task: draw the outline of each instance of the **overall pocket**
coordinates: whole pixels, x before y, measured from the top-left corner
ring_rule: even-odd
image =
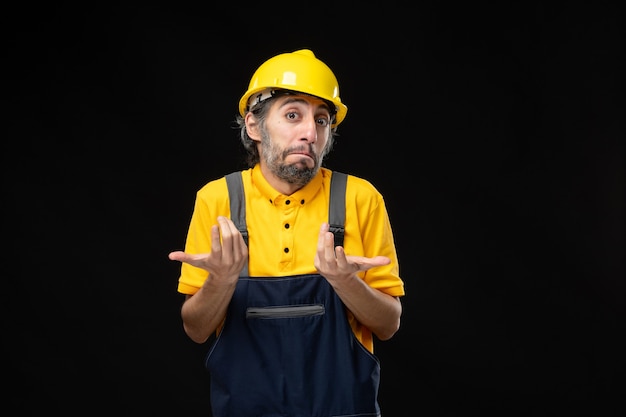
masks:
[[[325,314],[325,308],[323,304],[314,304],[310,305],[277,306],[259,307],[248,307],[246,310],[246,319],[270,319],[293,318],[322,315]]]

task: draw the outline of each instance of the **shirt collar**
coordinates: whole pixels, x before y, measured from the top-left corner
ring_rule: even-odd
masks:
[[[252,182],[254,186],[267,200],[273,204],[276,204],[287,199],[303,204],[310,200],[322,189],[323,179],[323,172],[324,168],[321,168],[310,182],[300,189],[288,196],[277,192],[268,182],[262,174],[259,164],[257,164],[252,170]]]

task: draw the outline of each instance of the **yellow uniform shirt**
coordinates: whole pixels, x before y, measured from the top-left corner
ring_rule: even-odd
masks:
[[[313,180],[301,189],[288,196],[279,193],[266,181],[258,165],[241,173],[245,192],[246,220],[249,237],[249,275],[253,277],[285,276],[317,273],[314,264],[320,227],[328,218],[331,171],[325,168],[321,169]],[[381,255],[391,258],[390,264],[359,273],[360,277],[370,286],[392,296],[404,296],[404,284],[400,277],[397,256],[390,223],[382,195],[366,180],[350,175],[347,180],[346,197],[346,216],[344,246],[347,255],[371,257]],[[223,177],[208,183],[198,191],[185,245],[185,252],[192,254],[211,252],[210,230],[220,215],[230,217],[230,206],[226,181]],[[209,273],[183,262],[177,290],[184,294],[194,294],[202,285]],[[374,351],[371,331],[357,323],[348,311],[351,325],[357,337],[369,350]]]

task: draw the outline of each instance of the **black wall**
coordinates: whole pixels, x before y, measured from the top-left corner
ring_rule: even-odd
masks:
[[[208,377],[202,365],[207,346],[193,344],[182,332],[179,312],[182,296],[176,292],[179,265],[166,259],[170,251],[182,248],[196,190],[206,182],[245,165],[233,123],[239,100],[255,67],[277,53],[309,47],[334,70],[349,111],[327,166],[369,179],[384,194],[394,228],[406,291],[402,328],[392,340],[375,345],[382,364],[381,404],[384,416],[624,416],[624,168],[623,19],[615,6],[569,4],[561,6],[525,3],[518,6],[446,5],[432,2],[402,8],[370,9],[360,3],[346,5],[308,4],[301,11],[293,4],[205,7],[124,5],[16,7],[5,10],[4,97],[7,123],[2,148],[4,266],[3,333],[9,390],[7,407],[17,407],[11,415],[85,415],[99,412],[121,416],[209,415]]]

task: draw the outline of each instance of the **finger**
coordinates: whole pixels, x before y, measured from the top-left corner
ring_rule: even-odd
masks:
[[[334,241],[334,236],[332,232],[326,232],[324,236],[324,257],[327,262],[331,262],[335,263],[336,259]]]
[[[220,258],[222,250],[220,238],[220,230],[218,225],[212,225],[211,228],[211,252]]]
[[[193,266],[205,269],[205,265],[207,256],[206,254],[196,254],[192,255],[182,251],[174,251],[169,254],[169,258],[172,260],[178,261],[189,264]]]
[[[222,231],[223,234],[234,235],[238,234],[238,230],[234,223],[230,218],[223,216],[218,216],[218,222]]]
[[[332,232],[329,233],[330,227],[327,222],[322,223],[318,237],[318,241],[317,250],[320,258],[326,262],[334,261],[334,236]]]
[[[346,256],[344,248],[341,246],[337,246],[334,250],[334,256],[336,260],[337,265],[339,269],[345,269],[349,266],[349,262]]]
[[[317,250],[320,254],[324,252],[325,244],[325,236],[326,234],[329,230],[329,224],[327,223],[322,223],[318,236],[318,239]]]
[[[222,261],[230,264],[233,260],[233,230],[231,227],[231,220],[223,216],[218,216],[217,220],[219,225],[219,230],[221,235]]]
[[[168,254],[168,258],[171,260],[176,261],[181,261],[184,259],[185,255],[185,253],[181,251],[173,251]]]
[[[346,256],[347,262],[356,265],[360,271],[365,271],[370,269],[374,267],[387,265],[391,262],[390,258],[383,256],[377,256],[370,258],[359,256]]]
[[[223,250],[222,257],[222,262],[229,264],[233,264],[248,257],[248,247],[240,231],[231,219],[221,216],[217,219],[220,225],[220,230],[222,234],[222,246]]]

